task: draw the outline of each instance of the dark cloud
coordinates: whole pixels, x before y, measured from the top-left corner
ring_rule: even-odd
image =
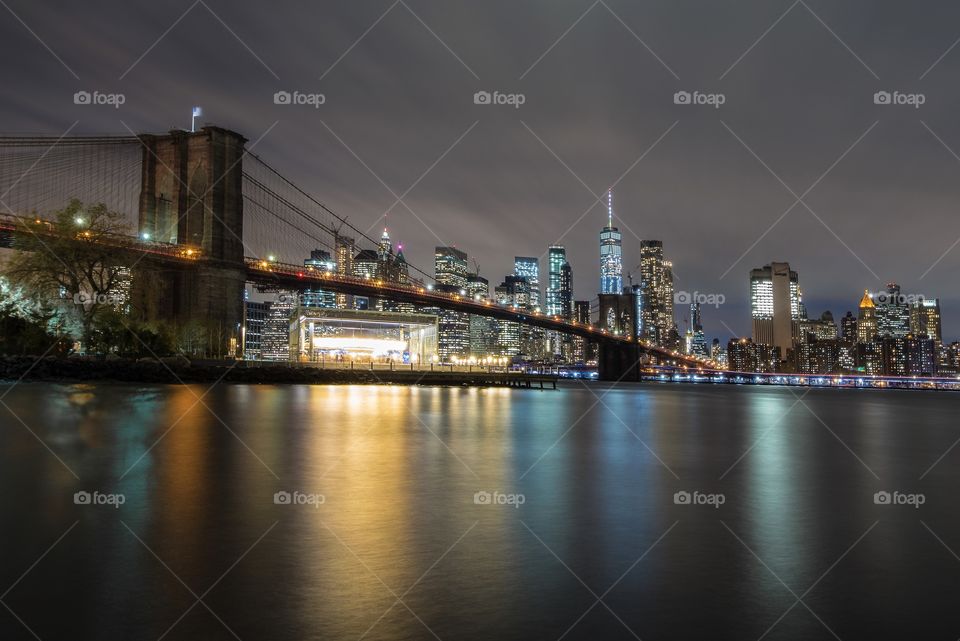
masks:
[[[389,215],[389,226],[412,262],[428,267],[437,237],[470,252],[492,283],[511,270],[513,255],[538,255],[562,236],[573,266],[577,298],[593,298],[598,287],[598,232],[605,214],[594,198],[649,150],[616,187],[616,207],[623,231],[626,268],[638,260],[639,238],[661,238],[678,274],[677,290],[725,293],[727,305],[703,311],[708,334],[748,333],[747,272],[771,260],[787,260],[798,271],[811,314],[830,308],[836,317],[855,307],[861,291],[897,279],[906,291],[942,297],[947,337],[960,333],[960,297],[952,277],[960,264],[960,249],[951,251],[921,278],[960,235],[956,213],[960,167],[960,133],[956,114],[960,46],[927,71],[960,36],[960,6],[948,2],[828,1],[723,3],[664,0],[656,2],[540,0],[272,3],[49,2],[7,1],[35,35],[6,11],[0,26],[4,131],[61,133],[77,119],[80,131],[125,133],[121,119],[138,132],[187,126],[191,104],[202,104],[208,120],[257,139],[277,122],[256,150],[282,172],[363,228],[376,224],[395,199],[358,157],[398,195],[419,181],[404,199]],[[271,97],[279,88],[324,92],[328,101],[320,110],[277,107]],[[93,88],[127,95],[122,110],[73,106],[73,91]],[[719,109],[673,104],[678,90],[724,93],[727,102]],[[927,102],[919,109],[873,104],[878,90],[924,93]],[[523,107],[473,105],[477,90],[524,93]],[[476,121],[476,125],[426,176],[421,176]],[[779,18],[778,24],[733,67],[734,62]],[[803,201],[776,223],[797,198],[819,180]],[[650,151],[650,147],[677,120],[677,125]],[[36,38],[58,54],[72,74]]]

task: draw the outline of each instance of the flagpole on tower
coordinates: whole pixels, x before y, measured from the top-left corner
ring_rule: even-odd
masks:
[[[191,128],[191,132],[195,132],[195,128],[196,118],[202,116],[202,108],[199,106],[194,106],[192,109]]]

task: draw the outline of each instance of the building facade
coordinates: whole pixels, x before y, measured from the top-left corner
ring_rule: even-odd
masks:
[[[754,344],[770,345],[778,348],[781,358],[785,358],[791,349],[799,331],[798,324],[800,317],[800,299],[798,274],[790,269],[789,264],[784,262],[773,262],[763,267],[751,270],[750,275],[751,314],[753,330],[752,335]]]
[[[612,190],[607,191],[607,206],[608,220],[600,235],[600,293],[609,294],[620,294],[622,289],[622,236],[618,229],[613,224]]]

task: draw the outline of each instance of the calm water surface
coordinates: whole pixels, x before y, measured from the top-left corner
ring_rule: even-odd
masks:
[[[951,639],[960,638],[960,501],[959,395],[947,393],[692,386],[568,385],[556,391],[348,386],[206,386],[62,385],[0,385],[0,629],[0,639],[192,640],[429,639]],[[122,506],[74,503],[77,491],[121,496]],[[898,492],[920,506],[875,504],[878,491]],[[676,504],[675,494],[718,504]]]

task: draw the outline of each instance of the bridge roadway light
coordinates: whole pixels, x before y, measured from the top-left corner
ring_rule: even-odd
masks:
[[[150,239],[150,234],[147,232],[143,232],[141,236],[144,241],[149,241]]]

